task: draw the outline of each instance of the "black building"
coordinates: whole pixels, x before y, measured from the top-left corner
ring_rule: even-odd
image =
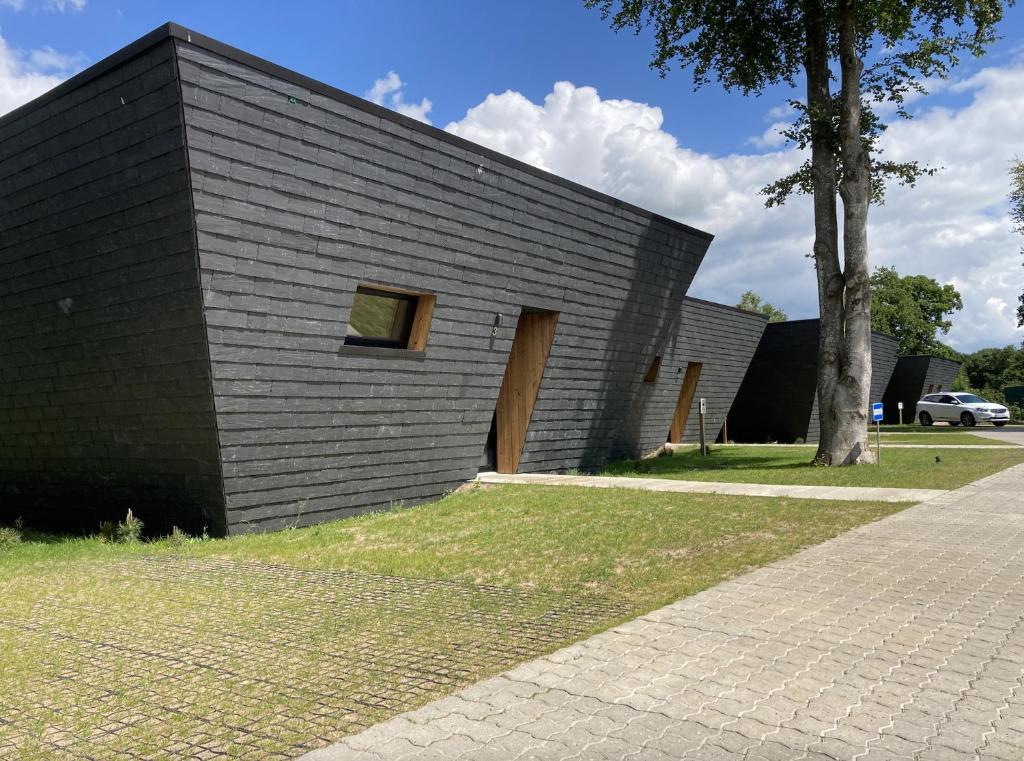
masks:
[[[667,443],[692,443],[699,440],[699,399],[706,399],[705,434],[710,443],[720,436],[728,413],[767,324],[765,315],[699,299],[687,297],[679,314],[678,329],[658,360],[656,367],[652,364],[645,384],[640,391],[645,411],[636,417],[644,423],[640,449],[646,452]],[[657,377],[650,377],[652,368]]]
[[[134,507],[151,528],[234,532],[313,523],[387,505],[431,500],[475,475],[487,444],[501,470],[538,471],[595,466],[617,453],[636,454],[663,441],[673,416],[664,404],[644,405],[645,375],[660,355],[665,395],[678,394],[688,317],[682,301],[712,236],[569,182],[174,25],[166,25],[0,120],[0,521],[21,515],[32,524],[89,529]],[[722,363],[738,379],[744,355],[740,350]],[[726,312],[758,333],[756,319]]]
[[[925,394],[942,391],[950,391],[961,366],[956,361],[928,355],[908,355],[899,358],[882,400],[884,404],[885,423],[898,423],[900,419],[899,401],[903,403],[902,418],[903,423],[913,423],[916,419],[916,403]]]
[[[728,419],[729,436],[733,441],[750,443],[765,442],[793,443],[797,441],[816,442],[821,434],[816,391],[819,320],[811,319],[768,324],[737,394]],[[897,360],[898,342],[894,338],[872,331],[872,373],[870,393],[871,401],[881,401]]]

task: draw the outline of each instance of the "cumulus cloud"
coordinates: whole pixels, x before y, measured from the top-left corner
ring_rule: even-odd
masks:
[[[432,108],[432,102],[425,97],[418,104],[405,102],[403,90],[405,84],[396,72],[390,70],[385,77],[376,80],[373,86],[363,95],[366,99],[428,124],[432,123],[428,117],[428,115]]]
[[[4,38],[0,36],[0,114],[10,111],[52,88],[84,66],[86,59],[82,53],[70,55],[61,53],[49,47],[41,48],[25,52],[12,47]]]
[[[750,142],[762,151],[715,156],[688,149],[663,129],[662,112],[655,106],[627,100],[602,99],[595,89],[559,81],[540,104],[512,91],[491,95],[445,129],[532,164],[717,234],[691,293],[734,304],[741,292],[752,288],[796,318],[817,316],[817,295],[810,253],[813,237],[810,203],[807,198],[795,198],[780,209],[765,209],[758,189],[797,166],[802,157],[778,139],[779,120],[785,118],[788,107],[780,106],[769,112],[770,128]],[[1024,65],[987,69],[956,86],[973,96],[970,103],[956,111],[919,104],[915,121],[894,123],[882,139],[887,158],[917,158],[944,169],[938,176],[923,179],[915,189],[891,188],[886,206],[872,209],[869,236],[873,265],[894,265],[902,274],[922,273],[956,285],[964,297],[965,310],[956,316],[948,341],[962,350],[1021,341],[1024,334],[1015,328],[1013,305],[1024,286],[1019,242],[1011,233],[1006,199],[1008,161],[1022,149],[1014,127],[1024,121]]]

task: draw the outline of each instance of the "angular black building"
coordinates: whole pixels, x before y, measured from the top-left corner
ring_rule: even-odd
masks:
[[[649,452],[667,443],[693,443],[699,440],[699,399],[705,399],[705,434],[708,442],[714,442],[721,434],[728,413],[767,324],[766,315],[687,296],[678,316],[678,327],[663,353],[652,362],[639,393],[642,413],[633,417],[642,422],[639,450]]]
[[[819,320],[811,319],[771,323],[766,328],[738,392],[728,418],[729,439],[744,443],[773,442],[792,443],[797,441],[816,442],[820,435],[816,388]],[[897,361],[898,344],[897,339],[872,331],[872,358],[871,401],[881,401]]]
[[[960,368],[959,362],[930,355],[907,355],[899,358],[883,397],[885,422],[893,424],[900,422],[899,402],[903,402],[902,421],[908,424],[916,421],[916,404],[924,394],[942,391],[950,391]]]
[[[686,355],[678,348],[687,328],[683,299],[712,236],[503,156],[172,24],[157,30],[0,120],[0,521],[19,516],[36,525],[89,529],[132,508],[153,528],[227,533],[308,524],[396,503],[430,500],[472,477],[484,462],[507,472],[594,467],[616,453],[637,453],[669,429],[671,413],[648,425],[644,377],[660,355],[666,384]]]

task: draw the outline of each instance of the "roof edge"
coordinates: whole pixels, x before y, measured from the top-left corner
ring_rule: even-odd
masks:
[[[767,322],[769,319],[768,315],[758,311],[745,309],[737,306],[730,305],[690,296],[685,296],[683,302],[693,302],[718,308],[739,312],[745,315],[760,317]]]
[[[23,116],[82,86],[141,54],[165,40],[173,38],[175,34],[174,30],[181,28],[171,22],[167,22],[115,52],[88,67],[24,104],[0,116],[0,126]]]
[[[801,319],[789,320],[778,322],[769,323],[769,326],[779,326],[792,325],[800,323],[816,323],[820,322],[820,318],[803,318]],[[898,339],[894,337],[872,329],[870,332],[872,336],[876,336],[896,343],[898,344]]]
[[[275,77],[420,132],[582,194],[611,204],[693,235],[710,243],[714,238],[713,234],[651,211],[597,190],[536,167],[433,126],[428,125],[310,77],[169,21],[27,103],[0,117],[0,126],[20,117],[85,84],[167,39],[176,39],[258,70],[270,76]]]

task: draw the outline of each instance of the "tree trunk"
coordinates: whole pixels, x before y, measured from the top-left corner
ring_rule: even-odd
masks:
[[[829,48],[824,9],[820,0],[805,0],[805,11],[807,103],[811,132],[811,159],[815,237],[813,251],[818,285],[820,321],[817,388],[820,420],[820,439],[815,461],[825,464],[836,462],[833,458],[836,428],[833,422],[836,418],[834,399],[842,374],[844,339],[844,278],[841,270],[838,249],[838,226],[836,208],[837,185],[832,106],[830,87]]]
[[[839,143],[842,177],[839,189],[843,204],[843,248],[845,289],[839,374],[831,405],[829,449],[822,453],[833,464],[875,462],[875,454],[868,448],[868,412],[871,372],[870,290],[867,239],[867,218],[871,192],[870,159],[861,135],[861,78],[863,67],[857,48],[857,20],[858,0],[839,0],[839,55],[841,71],[841,111],[839,115]]]

